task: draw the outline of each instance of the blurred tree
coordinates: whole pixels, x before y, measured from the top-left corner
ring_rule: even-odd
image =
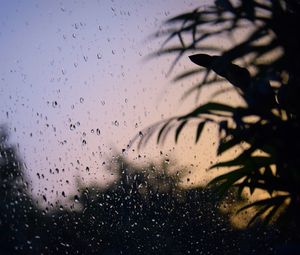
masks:
[[[171,175],[167,164],[155,165],[151,164],[141,167],[135,167],[120,156],[110,168],[118,177],[115,183],[104,189],[100,187],[79,187],[79,194],[71,196],[69,207],[64,205],[64,210],[59,209],[50,211],[39,209],[36,203],[29,199],[22,181],[18,180],[23,171],[17,158],[14,148],[8,144],[6,132],[1,132],[1,161],[0,232],[0,254],[110,254],[202,254],[238,254],[248,252],[252,254],[269,254],[265,251],[274,245],[272,238],[278,237],[278,233],[272,229],[262,234],[255,229],[248,231],[237,230],[232,228],[228,220],[228,215],[220,212],[219,207],[219,200],[211,190],[199,188],[188,190],[180,189],[178,181],[180,176],[175,172]],[[5,156],[8,150],[11,156]],[[264,241],[257,245],[257,240]],[[6,176],[16,176],[11,178]]]
[[[249,225],[261,221],[265,224],[276,221],[283,228],[289,226],[299,238],[300,192],[300,145],[299,116],[300,102],[298,98],[300,90],[300,67],[298,63],[300,58],[300,37],[296,36],[300,22],[300,0],[239,0],[235,1],[225,0],[218,0],[212,5],[182,14],[166,21],[165,28],[155,36],[167,38],[161,49],[153,55],[177,54],[176,58],[171,68],[187,53],[195,55],[188,56],[192,62],[201,67],[186,71],[174,78],[176,82],[197,75],[202,80],[186,92],[185,97],[193,93],[199,94],[200,89],[227,81],[244,102],[238,106],[213,100],[200,105],[184,116],[177,116],[154,125],[149,129],[143,131],[144,135],[138,144],[143,146],[158,129],[157,141],[162,143],[169,131],[175,127],[175,139],[176,143],[185,126],[192,123],[197,125],[195,142],[199,140],[202,130],[207,123],[215,123],[219,129],[219,143],[217,153],[220,155],[238,146],[242,150],[240,154],[233,156],[230,160],[217,163],[212,168],[230,167],[230,170],[212,180],[209,185],[215,187],[222,193],[233,187],[237,187],[239,191],[238,196],[247,188],[252,195],[255,190],[262,190],[269,194],[267,198],[255,202],[240,209],[240,212],[251,207],[256,209],[256,213],[250,221]],[[231,39],[239,35],[238,42],[230,44],[225,42],[224,35]],[[226,93],[227,89],[218,92],[217,94]],[[220,40],[224,42],[220,46]]]
[[[227,214],[222,213],[219,209],[220,199],[210,189],[197,188],[188,190],[181,189],[178,182],[181,176],[176,171],[172,175],[165,163],[155,165],[151,164],[140,167],[133,166],[122,157],[115,157],[113,164],[107,167],[118,177],[115,184],[104,190],[99,187],[81,187],[79,195],[73,198],[82,206],[82,210],[68,213],[59,211],[56,217],[57,230],[53,233],[62,233],[52,239],[53,244],[46,246],[53,247],[56,242],[63,242],[67,251],[76,254],[196,254],[246,254],[273,254],[266,250],[273,246],[273,239],[279,236],[275,229],[270,229],[263,234],[254,229],[250,231],[236,230],[230,225]],[[263,241],[257,245],[257,240]],[[59,240],[54,238],[64,237]]]
[[[0,126],[0,248],[0,254],[29,254],[32,250],[32,239],[34,239],[34,235],[32,233],[37,224],[36,209],[32,204],[30,198],[27,194],[27,184],[26,179],[23,175],[23,165],[16,152],[16,148],[8,143],[8,132],[6,126]]]

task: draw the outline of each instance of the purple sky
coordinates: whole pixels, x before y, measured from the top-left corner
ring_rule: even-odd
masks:
[[[1,3],[0,14],[0,123],[5,123],[10,129],[12,143],[18,143],[20,155],[24,158],[35,194],[43,194],[45,187],[56,190],[65,189],[65,180],[69,181],[67,189],[71,192],[75,185],[78,177],[87,182],[109,182],[113,177],[103,170],[102,163],[115,152],[119,153],[140,130],[162,118],[166,118],[180,112],[185,112],[195,106],[194,101],[179,105],[179,98],[187,87],[171,84],[166,74],[172,58],[156,59],[145,62],[145,56],[159,48],[161,40],[149,41],[148,36],[157,31],[164,20],[172,16],[194,8],[210,1],[184,1],[180,0],[156,1],[103,1],[17,1],[11,0]],[[173,145],[165,149],[166,153],[186,156],[177,160],[185,164],[193,159],[195,164],[205,161],[207,166],[214,146],[196,152],[190,145],[192,140],[186,137],[187,142],[180,145],[173,149]],[[144,153],[150,161],[160,154],[150,146]],[[49,174],[50,169],[65,169],[64,173]],[[192,66],[187,59],[180,68]],[[37,173],[46,175],[44,179],[37,179]],[[90,176],[85,173],[86,166],[90,167]],[[137,155],[131,155],[132,160]],[[201,161],[198,153],[202,155]]]

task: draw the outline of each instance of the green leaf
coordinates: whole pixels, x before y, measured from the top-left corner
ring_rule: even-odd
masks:
[[[246,14],[246,16],[249,20],[254,21],[255,19],[255,12],[254,1],[252,0],[245,0],[247,1],[242,1],[242,7]]]
[[[251,79],[251,77],[249,71],[245,68],[243,68],[228,61],[223,57],[225,56],[211,56],[207,54],[194,54],[196,55],[189,56],[190,60],[194,63],[212,70],[219,75],[225,78],[232,84],[237,87],[241,88],[245,88],[249,87]]]
[[[207,51],[220,52],[221,50],[221,49],[215,46],[195,46],[195,45],[183,47],[180,45],[181,46],[176,46],[162,49],[149,55],[148,54],[148,58],[151,58],[172,53],[183,53],[186,51],[193,51],[197,50],[202,51]]]
[[[161,137],[163,133],[167,127],[170,123],[170,121],[169,121],[165,123],[160,130],[158,134],[157,141],[157,143],[159,143],[161,139]]]
[[[220,162],[215,164],[210,167],[212,170],[212,168],[227,167],[238,166],[245,165],[246,156],[243,154],[233,159],[226,161]]]
[[[267,214],[263,220],[263,224],[265,225],[269,224],[272,219],[281,206],[283,206],[285,202],[290,196],[291,195],[280,195],[282,196],[277,196],[257,201],[247,205],[241,208],[236,212],[237,214],[243,211],[252,207],[258,207],[257,212],[251,219],[248,224],[248,226],[252,225],[257,218],[261,216],[269,210],[270,210]]]
[[[247,225],[248,227],[252,226],[257,219],[267,211],[265,210],[267,210],[271,207],[265,206],[264,207],[257,211],[254,215],[254,217],[253,215]]]
[[[211,102],[200,106],[190,113],[181,117],[180,119],[185,119],[193,117],[197,117],[201,114],[212,114],[217,111],[219,112],[223,112],[232,113],[234,112],[236,108],[228,105],[219,103],[215,103]]]
[[[185,121],[182,121],[180,125],[177,127],[175,135],[175,142],[177,143],[179,136],[182,130],[186,124],[187,124],[188,120],[183,120]]]
[[[241,208],[236,212],[239,213],[243,211],[252,207],[270,206],[274,206],[275,205],[285,203],[283,202],[291,196],[289,195],[280,195],[273,197],[256,201]]]
[[[234,137],[227,141],[223,139],[220,142],[219,147],[218,145],[217,155],[221,155],[221,154],[237,145],[239,145],[242,141],[241,137],[235,136]]]
[[[215,61],[216,56],[211,56],[207,54],[197,54],[189,56],[190,60],[194,63],[198,65],[206,68],[211,69],[214,61]]]
[[[241,169],[234,170],[224,174],[220,175],[216,177],[208,183],[208,186],[216,185],[216,189],[217,191],[220,195],[224,195],[230,188],[234,186],[234,182],[235,183],[246,176],[247,174],[244,168],[239,168]]]
[[[199,16],[202,14],[197,10],[199,9],[195,9],[193,12],[189,12],[179,15],[167,20],[167,23],[173,23],[175,21],[185,21],[199,19]]]
[[[256,165],[254,166],[260,167],[264,167],[269,166],[273,164],[275,164],[274,158],[273,158],[269,156],[253,156],[249,158],[249,161],[254,164]]]
[[[215,2],[216,6],[232,13],[236,13],[236,9],[234,8],[229,0],[216,0]]]
[[[270,224],[271,220],[272,220],[276,213],[283,204],[283,203],[284,202],[280,203],[274,206],[271,210],[267,215],[263,221],[264,225],[266,225]]]
[[[195,143],[197,143],[200,137],[204,127],[206,123],[207,122],[200,122],[198,125],[196,133],[196,136]]]
[[[197,68],[197,69],[190,70],[181,74],[176,76],[173,80],[175,82],[176,82],[189,77],[194,75],[197,74],[201,73],[206,72],[206,69],[201,69]]]
[[[251,167],[253,171],[254,170],[259,169],[259,168],[268,166],[275,163],[273,158],[266,156],[250,156],[248,152],[246,150],[246,153],[243,153],[237,157],[231,160],[221,162],[213,165],[211,168],[224,167],[241,166],[239,165],[247,166]]]
[[[217,78],[215,78],[208,80],[204,80],[197,84],[192,87],[185,92],[181,98],[183,100],[187,98],[189,96],[194,92],[197,92],[197,99],[199,98],[199,94],[202,88],[205,87],[210,86],[217,85],[222,82],[223,84],[224,80],[221,79],[216,77]]]
[[[261,176],[258,171],[257,171],[258,175],[253,175],[252,173],[248,174],[247,178],[244,179],[242,183],[237,184],[235,185],[239,187],[239,194],[241,195],[243,190],[247,187],[250,191],[250,195],[252,195],[256,189],[261,189],[266,190],[266,187],[267,185],[262,184],[258,181],[262,180],[260,178]],[[257,170],[259,169],[255,169]]]
[[[245,176],[245,172],[243,168],[239,168],[241,169],[234,170],[224,174],[220,175],[216,177],[207,184],[210,185],[215,184],[222,181],[230,180],[234,180],[236,181],[238,180],[242,177]]]

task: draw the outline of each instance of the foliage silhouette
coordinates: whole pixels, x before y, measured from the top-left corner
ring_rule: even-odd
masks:
[[[210,182],[209,186],[216,187],[218,191],[224,194],[228,189],[236,186],[239,190],[239,197],[243,191],[248,189],[252,195],[256,190],[263,190],[269,194],[268,198],[256,202],[238,210],[242,211],[251,207],[256,208],[257,212],[249,222],[249,225],[261,221],[265,224],[276,221],[283,226],[287,224],[296,231],[299,225],[300,205],[300,159],[299,155],[300,147],[299,116],[300,102],[298,98],[300,87],[299,79],[300,39],[295,36],[296,30],[292,29],[300,23],[300,0],[240,0],[236,1],[224,0],[217,0],[214,5],[204,8],[198,8],[193,11],[182,14],[168,20],[165,24],[165,29],[154,36],[167,37],[161,49],[152,56],[176,54],[176,58],[171,66],[171,70],[182,57],[192,53],[189,57],[191,61],[202,68],[189,70],[175,77],[174,81],[180,81],[197,75],[203,79],[185,93],[184,98],[193,93],[198,94],[203,87],[213,86],[221,81],[227,81],[243,100],[243,106],[234,106],[225,102],[210,101],[199,106],[186,115],[173,117],[168,120],[157,123],[143,131],[144,135],[139,142],[139,146],[145,145],[151,136],[155,135],[158,129],[157,142],[163,142],[170,131],[175,129],[176,143],[183,129],[190,123],[197,123],[196,136],[197,143],[204,127],[207,123],[215,123],[219,128],[219,142],[217,154],[220,155],[238,146],[242,148],[242,152],[228,161],[215,164],[212,168],[231,167],[228,172],[217,177]],[[227,47],[225,42],[223,49],[218,48],[220,36],[227,35],[231,37],[243,29],[248,31],[240,41]]]
[[[27,191],[28,186],[27,179],[23,171],[24,166],[16,151],[16,147],[9,144],[8,133],[6,126],[0,126],[0,253],[4,255],[9,254],[38,254],[41,244],[41,236],[46,237],[46,232],[42,235],[42,229],[45,224],[41,224],[43,218],[42,213],[38,209],[36,205],[28,194]]]
[[[119,177],[113,185],[104,189],[100,187],[81,187],[78,195],[70,196],[70,209],[46,211],[38,208],[36,203],[27,195],[26,185],[22,185],[23,170],[14,148],[7,143],[7,135],[1,131],[1,155],[0,168],[1,172],[0,249],[0,254],[150,254],[239,254],[249,252],[249,254],[268,254],[267,250],[274,246],[274,239],[279,240],[279,233],[274,229],[270,229],[263,234],[256,227],[246,231],[233,229],[227,219],[228,215],[220,212],[219,207],[220,200],[211,190],[198,188],[183,191],[178,185],[179,177],[177,173],[170,174],[166,164],[156,165],[151,164],[142,168],[133,166],[120,156],[114,164],[113,173]],[[72,210],[73,204],[77,204],[77,210]],[[9,151],[10,156],[4,156]],[[258,245],[257,240],[263,240]]]

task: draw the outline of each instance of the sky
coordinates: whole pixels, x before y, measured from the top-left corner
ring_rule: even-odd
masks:
[[[85,183],[109,183],[115,178],[105,169],[109,164],[108,159],[126,149],[131,139],[143,129],[157,121],[191,110],[196,105],[194,99],[181,103],[180,98],[188,86],[171,83],[171,79],[175,73],[192,66],[188,59],[182,61],[171,76],[166,75],[174,58],[169,57],[146,60],[146,56],[160,48],[162,40],[149,37],[160,29],[163,21],[175,15],[199,7],[200,1],[184,1],[180,0],[156,1],[116,1],[101,0],[77,1],[10,1],[1,2],[0,15],[0,123],[6,125],[10,131],[11,143],[18,145],[18,153],[22,157],[34,196],[40,197],[44,193],[53,190],[52,199],[58,199],[61,190],[67,190],[71,195],[79,180]],[[146,161],[160,160],[171,157],[179,165],[187,165],[195,170],[193,174],[198,181],[203,179],[203,174],[213,159],[216,133],[213,129],[206,131],[205,146],[193,145],[193,130],[187,129],[178,145],[171,143],[164,147],[157,147],[153,141],[144,151],[136,152],[131,149],[125,152],[129,160],[135,161],[139,152]],[[202,6],[210,1],[201,1]]]

